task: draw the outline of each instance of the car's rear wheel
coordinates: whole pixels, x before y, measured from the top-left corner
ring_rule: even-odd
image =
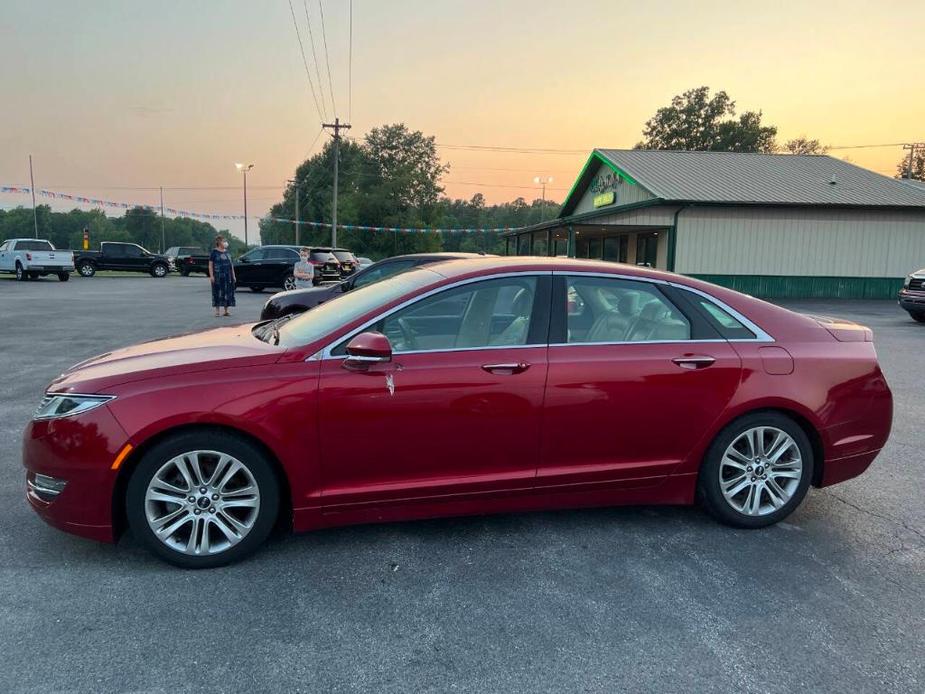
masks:
[[[70,277],[70,273],[68,272],[59,272],[57,274],[59,281],[64,282],[68,281]]]
[[[799,425],[787,416],[774,412],[750,414],[736,421],[720,433],[709,448],[699,476],[698,491],[701,501],[712,514],[724,523],[743,528],[756,528],[768,526],[788,516],[802,501],[812,480],[814,463],[812,447],[805,433]]]
[[[911,317],[916,321],[921,323],[925,323],[925,312],[910,312]]]
[[[279,485],[269,462],[261,451],[246,440],[224,432],[192,431],[163,441],[146,453],[130,478],[126,498],[126,514],[132,531],[153,553],[171,563],[186,568],[211,568],[242,559],[256,550],[265,540],[274,526],[279,508]]]
[[[283,289],[289,291],[297,288],[296,282],[294,276],[295,275],[290,274],[285,277],[283,283]]]
[[[92,277],[96,274],[96,270],[93,264],[89,262],[85,262],[78,265],[78,271],[80,275],[87,278]]]

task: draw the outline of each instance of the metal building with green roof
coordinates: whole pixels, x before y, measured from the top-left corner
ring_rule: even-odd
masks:
[[[895,296],[906,274],[925,265],[925,188],[885,176],[826,155],[790,155],[687,151],[594,149],[554,220],[507,233],[507,254],[563,255],[653,266],[686,274],[767,298],[889,298]]]

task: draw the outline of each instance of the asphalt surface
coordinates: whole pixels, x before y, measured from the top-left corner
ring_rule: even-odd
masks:
[[[71,537],[47,526],[26,506],[19,448],[21,433],[46,384],[66,366],[116,346],[237,320],[254,320],[266,296],[240,292],[235,319],[212,318],[206,279],[140,277],[0,282],[0,349],[4,387],[0,412],[0,691],[435,691],[870,692],[925,692],[925,484],[925,325],[914,324],[893,302],[805,302],[795,308],[854,319],[871,326],[895,402],[894,431],[887,447],[866,475],[836,487],[813,491],[789,521],[759,532],[720,527],[696,508],[625,508],[509,515],[344,528],[276,539],[253,559],[225,569],[197,572],[173,569],[150,556],[129,536],[113,547]]]

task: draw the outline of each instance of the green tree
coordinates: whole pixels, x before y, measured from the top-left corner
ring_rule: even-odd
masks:
[[[784,150],[792,154],[808,154],[819,155],[826,154],[828,150],[828,146],[821,144],[819,140],[813,139],[809,139],[805,136],[801,136],[787,141],[784,145]]]
[[[911,176],[909,170],[909,159],[908,155],[904,156],[897,164],[897,178],[910,178],[921,181],[925,181],[925,149],[919,148],[913,152]]]
[[[670,105],[659,109],[645,124],[643,131],[644,140],[635,145],[637,149],[756,152],[773,152],[776,148],[775,138],[777,133],[776,127],[761,125],[762,113],[751,111],[743,113],[736,119],[735,103],[725,91],[719,91],[711,97],[709,87],[703,86],[673,97]]]

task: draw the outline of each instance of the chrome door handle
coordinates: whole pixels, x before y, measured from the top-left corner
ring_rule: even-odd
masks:
[[[482,369],[488,372],[494,373],[503,372],[501,373],[517,374],[526,371],[530,366],[530,364],[525,362],[517,362],[515,363],[499,363],[482,365]]]
[[[705,368],[715,363],[715,358],[708,356],[685,356],[672,359],[671,361],[682,368],[691,370]]]

